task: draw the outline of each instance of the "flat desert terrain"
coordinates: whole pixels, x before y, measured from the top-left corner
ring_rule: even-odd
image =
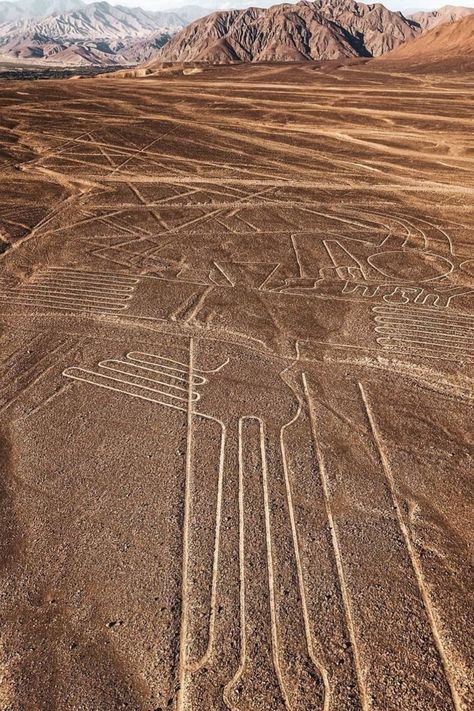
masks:
[[[98,79],[0,83],[0,445],[1,463],[0,708],[6,711],[466,711],[474,709],[472,568],[474,291],[474,154],[473,75],[418,75],[356,65],[328,72],[298,64],[237,66],[144,79]]]

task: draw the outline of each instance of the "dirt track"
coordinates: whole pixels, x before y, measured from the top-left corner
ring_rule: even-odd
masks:
[[[0,708],[11,711],[165,711],[467,711],[474,706],[472,627],[472,431],[474,320],[472,77],[420,77],[351,68],[328,74],[297,66],[228,67],[190,76],[135,81],[101,80],[0,83],[0,117],[0,284],[1,622],[2,626]]]

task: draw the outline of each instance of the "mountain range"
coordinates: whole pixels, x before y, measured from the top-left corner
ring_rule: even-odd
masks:
[[[435,13],[419,13],[414,17],[405,17],[402,13],[390,11],[381,4],[368,5],[351,0],[315,0],[311,2],[305,0],[294,4],[282,4],[265,9],[253,8],[217,12],[194,22],[174,36],[157,54],[162,61],[224,63],[238,61],[280,61],[325,60],[359,57],[376,57],[388,52],[420,35],[424,30],[446,20],[452,21],[474,10],[466,8],[445,8]]]
[[[368,5],[350,0],[318,0],[276,5],[267,8],[255,7],[208,13],[206,9],[192,5],[167,12],[151,12],[136,8],[112,5],[105,1],[86,4],[81,0],[27,0],[16,2],[0,1],[0,60],[28,64],[75,65],[136,65],[155,61],[226,63],[236,61],[277,61],[316,60],[379,56],[421,35],[424,31],[444,22],[451,22],[474,12],[474,8],[446,7],[436,11],[415,13],[411,18],[389,10],[380,4]]]
[[[110,5],[106,2],[83,3],[79,0],[47,0],[49,6],[56,8],[52,14],[42,17],[29,16],[0,24],[0,57],[26,61],[37,60],[58,64],[78,65],[97,64],[135,64],[147,60],[174,34],[185,26],[189,20],[172,12],[147,12],[141,9]],[[74,8],[62,11],[71,2]],[[38,0],[31,5],[38,4]]]

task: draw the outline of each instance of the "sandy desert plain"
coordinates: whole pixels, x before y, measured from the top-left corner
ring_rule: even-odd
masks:
[[[474,332],[474,153],[473,74],[419,75],[365,65],[325,72],[308,65],[225,66],[197,74],[149,78],[0,83],[1,267],[0,315],[1,579],[0,709],[11,711],[311,711],[467,711],[474,708],[472,629],[472,428]]]

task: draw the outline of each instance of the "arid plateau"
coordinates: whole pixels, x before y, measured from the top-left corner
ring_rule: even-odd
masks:
[[[470,711],[474,708],[472,555],[474,347],[474,74],[411,71],[401,62],[374,61],[323,67],[316,63],[234,65],[158,71],[150,77],[0,83],[0,437],[1,487],[0,708],[5,711]]]

